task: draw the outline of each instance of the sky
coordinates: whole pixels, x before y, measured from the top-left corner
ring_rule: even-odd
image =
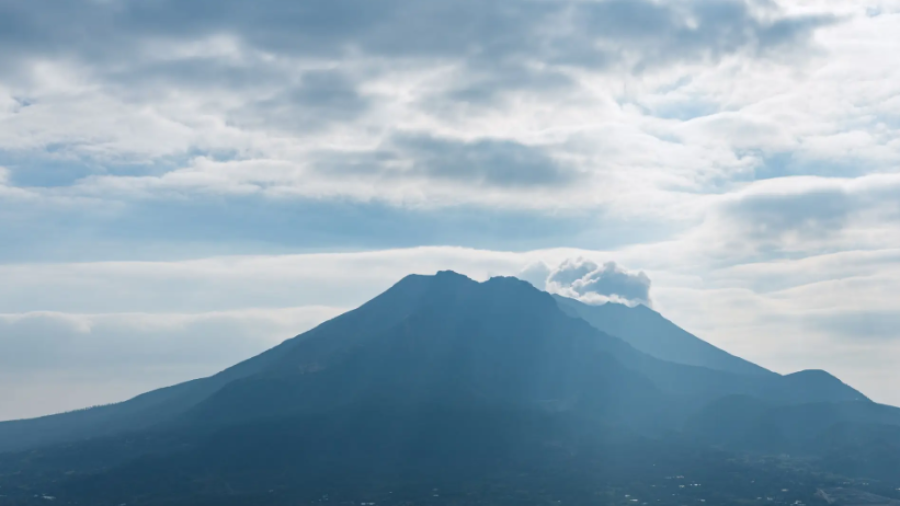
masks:
[[[879,402],[900,404],[900,127],[900,0],[495,0],[191,0],[0,0],[0,420],[30,417],[127,399],[146,390],[214,373],[367,301],[407,274],[453,269],[480,280],[496,275],[518,275],[545,289],[594,302],[644,303],[708,342],[781,373],[824,368]]]

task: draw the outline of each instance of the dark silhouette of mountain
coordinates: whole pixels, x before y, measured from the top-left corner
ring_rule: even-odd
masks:
[[[317,401],[347,402],[371,392],[353,390],[352,377],[361,385],[374,385],[389,380],[374,367],[407,374],[397,379],[421,385],[440,380],[456,388],[485,381],[475,367],[488,368],[485,364],[515,366],[507,380],[521,388],[550,388],[536,383],[544,379],[531,363],[538,357],[558,360],[553,366],[584,374],[593,359],[621,369],[619,375],[633,374],[657,388],[680,397],[667,403],[690,405],[726,394],[746,393],[779,400],[840,400],[865,399],[861,394],[832,380],[818,389],[770,373],[751,379],[701,367],[688,367],[655,359],[608,335],[562,313],[549,295],[513,278],[495,278],[482,284],[455,273],[443,272],[433,276],[409,276],[373,300],[310,331],[216,375],[151,392],[120,404],[29,420],[0,423],[0,451],[22,449],[57,442],[134,431],[178,418],[190,410],[234,410],[239,414],[254,413],[247,403],[259,404],[260,413],[313,402],[312,389],[324,389]],[[442,379],[413,375],[436,374],[437,366],[450,367],[455,359],[472,367],[471,378],[462,375],[470,369],[448,369]],[[550,404],[573,403],[578,392],[551,392],[558,397],[543,399]],[[620,380],[611,377],[593,382],[593,386],[638,383],[638,379]],[[403,348],[402,342],[430,343],[434,348]],[[647,308],[643,313],[657,325],[662,318]],[[413,395],[410,391],[392,387],[394,396]],[[570,346],[570,358],[554,347],[563,345]],[[417,364],[427,369],[414,372],[409,364]],[[474,330],[481,336],[473,347]],[[370,342],[378,342],[380,347],[366,348]],[[390,388],[372,394],[389,395]],[[255,387],[268,393],[257,397]],[[415,341],[433,335],[433,341]],[[323,386],[326,381],[344,382]],[[593,348],[593,356],[582,349]],[[658,400],[647,404],[666,405]],[[303,402],[289,401],[291,395]],[[322,369],[324,374],[308,374]],[[246,399],[236,397],[246,391]]]
[[[648,307],[640,304],[634,307],[615,303],[608,303],[600,305],[589,305],[576,300],[558,295],[554,295],[561,308],[568,314],[582,318],[597,329],[621,339],[648,355],[667,361],[741,374],[770,375],[774,373],[757,365],[728,353],[687,332]]]
[[[811,371],[785,376],[767,372],[736,372],[661,360],[563,311],[557,299],[516,278],[496,278],[480,283],[450,271],[431,276],[408,276],[368,303],[214,376],[146,394],[125,403],[51,417],[0,424],[0,449],[29,451],[0,458],[0,488],[32,491],[40,485],[73,502],[100,504],[197,504],[202,498],[218,504],[235,495],[255,504],[278,503],[266,490],[291,490],[282,503],[321,500],[303,495],[354,488],[349,483],[366,484],[371,495],[446,478],[464,489],[487,476],[511,487],[534,487],[535,497],[561,489],[584,491],[583,503],[595,494],[599,472],[607,480],[646,480],[665,469],[696,465],[699,472],[718,473],[729,460],[711,447],[778,452],[808,447],[819,437],[836,441],[832,448],[853,448],[854,441],[842,424],[900,426],[892,409],[877,405],[827,373]],[[740,472],[770,476],[768,468],[748,463]],[[733,490],[743,490],[729,478],[720,478]],[[784,473],[760,481],[788,479]]]

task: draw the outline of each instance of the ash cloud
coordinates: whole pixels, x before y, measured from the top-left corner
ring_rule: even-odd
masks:
[[[587,259],[579,258],[565,260],[557,268],[551,268],[542,262],[530,265],[520,273],[519,277],[542,289],[593,304],[600,304],[608,302],[624,303],[631,306],[642,304],[649,307],[652,305],[650,297],[651,279],[643,272],[630,272],[612,261],[599,264]]]

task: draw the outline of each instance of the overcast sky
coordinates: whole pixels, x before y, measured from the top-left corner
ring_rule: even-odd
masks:
[[[407,273],[454,269],[482,280],[492,275],[520,275],[546,288],[595,302],[645,303],[711,343],[782,373],[809,368],[825,368],[878,401],[900,403],[900,142],[900,0],[532,0],[46,0],[0,0],[0,420],[39,415],[127,398],[142,391],[215,372],[371,298]]]

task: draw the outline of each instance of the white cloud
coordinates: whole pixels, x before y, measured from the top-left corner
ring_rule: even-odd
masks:
[[[632,306],[637,304],[652,305],[650,299],[650,278],[643,272],[631,273],[611,261],[599,265],[592,261],[582,257],[566,259],[555,268],[547,270],[543,281],[540,285],[550,292],[577,299],[590,304],[600,304],[608,302],[622,303]],[[519,275],[534,278],[541,272],[540,265],[546,267],[542,262],[528,267]]]
[[[142,193],[169,195],[194,192],[233,194],[259,193],[274,197],[373,200],[411,207],[473,204],[505,208],[605,208],[614,213],[669,219],[691,211],[689,193],[717,191],[721,184],[746,177],[765,163],[760,155],[787,149],[800,152],[805,139],[826,123],[854,138],[871,130],[854,116],[809,104],[809,86],[822,87],[821,96],[841,97],[859,62],[885,54],[883,34],[897,24],[896,16],[856,16],[835,24],[827,20],[831,5],[807,7],[741,2],[664,4],[610,1],[587,3],[525,3],[504,10],[478,3],[455,5],[462,21],[494,15],[495,28],[465,25],[474,32],[450,30],[445,48],[388,43],[401,34],[377,28],[396,15],[410,15],[405,2],[387,2],[379,16],[342,20],[346,12],[322,7],[336,25],[330,35],[299,30],[278,34],[299,43],[280,45],[238,6],[223,5],[214,17],[217,31],[189,16],[145,27],[126,9],[108,13],[103,3],[56,16],[89,16],[85,21],[114,43],[95,48],[62,29],[47,37],[69,43],[67,53],[14,40],[7,50],[10,63],[0,94],[6,106],[0,125],[0,148],[26,156],[53,157],[87,162],[94,174],[65,192],[126,199]],[[391,171],[423,159],[428,167],[442,160],[405,150],[383,151],[410,134],[440,139],[439,145],[492,141],[518,144],[582,177],[555,188],[485,185],[484,172],[457,167],[458,180],[448,182],[445,171]],[[863,158],[877,154],[882,163],[896,158],[890,128],[854,147]],[[365,168],[349,178],[322,154],[363,155]],[[407,6],[443,33],[442,1],[429,8]],[[545,165],[520,164],[511,168],[523,180]],[[35,13],[23,6],[12,11],[28,28]],[[814,47],[841,62],[837,65],[810,58]],[[141,166],[162,159],[172,165],[165,171]],[[887,100],[893,76],[879,75]],[[866,41],[850,48],[847,33]],[[108,170],[120,164],[133,164],[132,171]],[[691,120],[697,110],[706,110],[708,118]],[[280,13],[281,3],[268,1],[267,8]],[[823,68],[840,75],[842,81],[823,74]],[[865,96],[871,90],[859,89],[852,96]],[[124,16],[121,24],[109,24],[117,15]],[[519,44],[501,43],[507,36]]]
[[[706,254],[724,254],[734,258],[749,258],[775,254],[807,254],[854,249],[879,249],[900,247],[900,238],[888,232],[900,223],[900,174],[876,174],[851,178],[794,177],[754,182],[743,189],[720,198],[707,213],[707,222],[693,232],[698,236],[692,240],[706,250]]]

